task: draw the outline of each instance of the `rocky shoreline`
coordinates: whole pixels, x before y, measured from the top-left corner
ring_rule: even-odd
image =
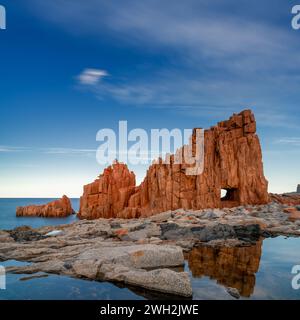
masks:
[[[188,273],[173,269],[184,265],[184,255],[196,247],[202,245],[236,247],[251,246],[262,238],[281,235],[288,236],[300,236],[300,207],[281,204],[274,202],[266,205],[252,206],[243,206],[232,208],[198,210],[194,211],[181,209],[161,213],[147,218],[131,219],[111,219],[81,220],[70,224],[57,226],[48,226],[35,229],[28,227],[22,227],[12,230],[0,231],[0,261],[15,260],[28,262],[28,265],[19,267],[12,266],[7,268],[7,272],[27,274],[34,274],[42,272],[100,281],[109,281],[120,285],[131,286],[174,296],[191,297],[193,293]]]

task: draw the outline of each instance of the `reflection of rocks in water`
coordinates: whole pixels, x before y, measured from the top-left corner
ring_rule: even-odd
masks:
[[[260,261],[262,245],[262,241],[258,241],[255,245],[244,247],[217,247],[203,246],[195,248],[189,254],[188,259],[189,267],[194,277],[198,277],[207,276],[216,280],[220,284],[229,287],[236,288],[243,297],[250,297],[254,291],[255,281],[255,274],[258,270]]]

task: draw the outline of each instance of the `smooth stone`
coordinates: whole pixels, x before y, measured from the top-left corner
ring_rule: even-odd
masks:
[[[54,237],[62,234],[64,232],[61,230],[54,230],[50,232],[45,235],[46,236],[50,237]]]

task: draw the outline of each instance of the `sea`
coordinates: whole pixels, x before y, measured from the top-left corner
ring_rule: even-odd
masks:
[[[194,300],[230,300],[239,299],[243,300],[256,299],[264,300],[285,299],[300,300],[300,238],[287,237],[279,236],[279,237],[263,239],[250,246],[238,248],[214,248],[207,246],[195,248],[186,256],[185,265],[182,269],[190,274]],[[5,289],[0,289],[0,300],[140,300],[153,299],[160,300],[176,298],[132,287],[127,287],[106,282],[92,281],[51,274],[40,274],[36,277],[31,275],[7,273]],[[17,218],[15,214],[17,206],[24,206],[32,204],[43,204],[55,199],[0,199],[0,229],[5,230],[13,229],[20,226],[27,225],[35,228],[48,225],[57,225],[70,223],[77,220],[75,215],[65,218]],[[0,267],[26,264],[25,262],[11,261],[0,261]],[[71,199],[74,210],[78,210],[79,204],[79,199]]]

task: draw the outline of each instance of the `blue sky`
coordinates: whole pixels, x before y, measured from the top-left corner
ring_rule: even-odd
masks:
[[[291,28],[291,9],[298,1],[277,0],[259,1],[188,0],[184,1],[170,0],[113,0],[109,1],[93,0],[86,1],[80,0],[0,0],[7,10],[7,30],[0,32],[0,197],[57,197],[65,193],[70,196],[80,196],[83,184],[90,182],[104,169],[97,164],[94,151],[99,145],[95,138],[98,130],[104,128],[117,128],[118,120],[127,120],[129,129],[134,128],[179,128],[208,127],[229,117],[233,113],[250,107],[255,113],[258,124],[258,132],[262,143],[265,171],[272,192],[292,191],[300,181],[299,157],[300,137],[299,121],[300,117],[300,32]],[[130,166],[137,174],[137,180],[142,181],[146,168]],[[87,78],[87,69],[95,69],[102,71]]]

